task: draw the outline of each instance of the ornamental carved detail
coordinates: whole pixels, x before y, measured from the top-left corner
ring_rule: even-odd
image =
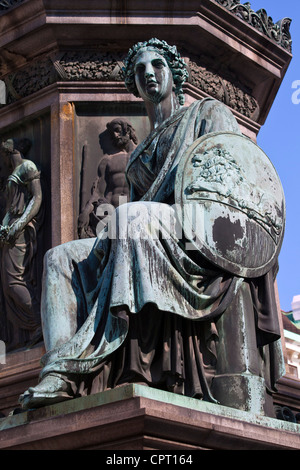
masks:
[[[58,80],[59,76],[50,58],[46,58],[35,62],[3,78],[6,86],[7,93],[6,104],[10,104],[33,93],[42,89]]]
[[[3,78],[5,82],[7,93],[6,104],[10,104],[20,99],[28,96],[58,81],[77,81],[124,82],[122,69],[125,54],[121,52],[92,51],[70,51],[45,57]],[[189,74],[189,81],[194,87],[223,102],[246,117],[256,120],[259,114],[259,105],[248,88],[239,82],[236,76],[223,66],[222,70],[214,70],[206,64],[208,58],[192,58],[188,60]],[[185,53],[186,57],[190,54]]]
[[[241,165],[235,159],[227,149],[216,147],[199,154],[195,154],[192,160],[193,164],[193,180],[191,184],[186,187],[186,193],[192,195],[193,199],[208,199],[212,201],[222,202],[243,212],[251,219],[262,225],[270,234],[276,243],[283,227],[283,219],[280,208],[276,199],[267,194],[254,184],[248,181],[247,176]]]
[[[272,18],[267,13],[265,9],[261,9],[256,12],[251,8],[250,2],[247,2],[241,5],[240,0],[212,0],[214,1],[227,9],[241,19],[245,21],[250,25],[276,42],[278,45],[291,52],[292,48],[292,42],[290,32],[290,25],[292,20],[289,18],[285,18],[275,23]]]
[[[261,9],[256,12],[252,10],[250,2],[247,2],[241,5],[240,0],[212,0],[225,8],[273,40],[279,45],[291,53],[292,43],[290,32],[290,25],[292,20],[289,18],[285,18],[275,23],[274,23],[272,18],[267,14],[266,10]],[[8,10],[14,6],[24,2],[24,0],[0,0],[0,12]]]
[[[234,73],[233,73],[224,66],[223,66],[221,70],[215,70],[208,65],[205,64],[206,60],[205,58],[194,58],[194,57],[189,60],[189,68],[190,72],[189,77],[189,82],[194,86],[202,91],[224,103],[236,111],[249,118],[255,121],[258,119],[260,110],[258,102],[254,97],[250,88],[240,82]]]
[[[298,424],[300,423],[300,414],[299,412],[288,407],[287,406],[275,405],[274,408],[276,416],[277,419],[293,423]]]
[[[122,60],[126,54],[94,51],[81,51],[79,52],[68,52],[58,55],[56,54],[39,60],[23,68],[12,74],[7,75],[4,79],[7,90],[7,104],[13,103],[17,100],[28,96],[58,81],[88,81],[92,80],[103,81],[123,81],[122,69],[123,65]]]
[[[123,61],[126,55],[122,53],[117,53],[93,51],[81,51],[79,55],[78,52],[67,52],[60,58],[59,63],[62,68],[63,68],[65,76],[68,80],[89,80],[112,81],[123,81],[122,67],[124,66]]]

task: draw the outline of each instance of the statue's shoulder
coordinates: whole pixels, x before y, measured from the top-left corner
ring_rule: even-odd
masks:
[[[189,115],[193,115],[207,113],[207,114],[224,113],[228,113],[228,108],[225,104],[214,98],[208,97],[198,100],[196,100],[187,106],[183,108],[184,110],[184,115],[188,116]]]
[[[28,183],[34,179],[36,179],[40,177],[40,172],[37,167],[35,163],[31,160],[30,160],[25,159],[19,168],[18,175],[19,177],[25,184]]]
[[[210,97],[207,97],[200,100],[197,100],[189,106],[193,106],[192,105],[202,108],[209,109],[209,108],[213,109],[217,109],[221,110],[224,109],[228,109],[228,107],[222,102],[214,98]]]
[[[207,97],[202,100],[196,101],[190,105],[189,110],[190,116],[194,116],[197,124],[201,127],[199,136],[210,132],[229,131],[239,133],[241,132],[239,125],[231,109],[225,103],[213,98]]]

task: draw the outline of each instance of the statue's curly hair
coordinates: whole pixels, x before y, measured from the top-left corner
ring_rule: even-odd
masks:
[[[113,132],[113,124],[116,123],[120,125],[125,133],[128,132],[130,139],[136,144],[138,143],[138,139],[134,129],[131,124],[124,120],[120,118],[116,118],[106,124],[106,128],[107,128],[109,132]]]
[[[164,57],[168,64],[172,73],[175,87],[175,93],[177,96],[180,104],[183,105],[185,100],[182,86],[188,77],[188,73],[186,64],[178,52],[176,46],[170,46],[166,41],[153,38],[144,42],[140,42],[134,45],[129,51],[124,63],[123,71],[125,80],[125,85],[128,91],[132,93],[135,96],[140,97],[136,85],[135,80],[134,65],[136,56],[140,50],[148,47],[155,50]]]

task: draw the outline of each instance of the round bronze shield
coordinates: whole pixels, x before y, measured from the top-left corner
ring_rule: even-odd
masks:
[[[230,132],[209,133],[196,140],[188,149],[180,160],[177,170],[175,184],[175,201],[184,234],[187,240],[186,249],[198,250],[212,263],[225,270],[242,277],[258,277],[268,272],[277,259],[282,244],[285,222],[285,203],[283,189],[278,175],[266,154],[253,142],[245,136]]]

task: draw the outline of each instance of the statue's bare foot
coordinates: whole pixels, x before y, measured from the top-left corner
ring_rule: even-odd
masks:
[[[71,388],[70,384],[63,379],[59,374],[50,373],[44,377],[38,385],[34,387],[30,387],[26,392],[19,397],[19,402],[24,410],[32,409],[56,403],[73,398],[74,398]]]

